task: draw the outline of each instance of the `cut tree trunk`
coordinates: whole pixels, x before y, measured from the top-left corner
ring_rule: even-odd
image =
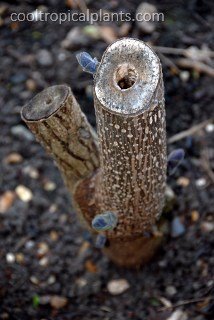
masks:
[[[55,86],[43,91],[23,107],[22,116],[24,120],[39,140],[54,157],[62,174],[73,199],[73,203],[85,224],[92,232],[96,233],[91,226],[92,221],[95,216],[106,211],[114,212],[119,219],[116,228],[104,232],[108,240],[104,252],[116,263],[123,266],[137,266],[150,260],[162,240],[162,234],[157,231],[157,222],[163,209],[166,180],[166,142],[165,115],[161,66],[158,58],[151,48],[141,41],[125,38],[117,41],[108,47],[103,56],[95,75],[94,96],[98,138],[82,113],[70,89],[66,86]],[[99,152],[97,147],[99,141]]]
[[[72,194],[77,182],[95,171],[99,166],[99,157],[97,136],[93,129],[88,122],[85,116],[82,112],[70,88],[65,85],[57,85],[49,88],[43,91],[35,97],[27,104],[22,108],[22,117],[38,140],[54,158],[64,178],[66,185]]]

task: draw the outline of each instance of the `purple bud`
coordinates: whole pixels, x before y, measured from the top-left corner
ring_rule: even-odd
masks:
[[[96,58],[92,58],[91,55],[86,52],[82,52],[78,54],[77,53],[76,57],[83,70],[84,71],[93,74],[96,72],[97,67],[99,63],[97,59]]]
[[[106,243],[107,239],[107,237],[103,234],[99,234],[96,238],[95,247],[99,249],[105,248],[104,247]]]
[[[168,174],[170,175],[174,174],[178,167],[181,163],[183,161],[184,157],[185,154],[183,149],[176,149],[169,154],[168,159]]]
[[[115,228],[118,222],[118,218],[116,213],[108,211],[107,211],[95,216],[92,221],[92,228],[96,230],[96,231],[100,231],[111,230]]]

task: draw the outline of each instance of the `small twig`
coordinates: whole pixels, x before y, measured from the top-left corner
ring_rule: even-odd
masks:
[[[88,9],[86,4],[84,0],[74,0],[75,4],[79,7],[80,11],[85,14],[87,13],[87,9]]]
[[[214,174],[210,167],[210,163],[204,159],[203,160],[201,163],[201,164],[203,168],[206,172],[210,179],[210,181],[211,179],[213,184],[214,182]]]
[[[167,47],[157,46],[153,46],[154,50],[159,53],[159,52],[165,54],[178,55],[182,55],[186,56],[189,49],[188,47],[187,49],[181,48],[175,48]],[[209,57],[214,57],[214,51],[210,51],[209,49],[208,54],[209,52]],[[200,50],[199,48],[198,50]]]
[[[199,72],[200,73],[204,73],[212,77],[214,77],[214,68],[213,68],[202,62],[195,60],[184,58],[176,60],[176,64],[181,67],[191,69],[193,69]]]
[[[201,161],[201,165],[206,172],[211,181],[214,183],[214,172],[212,171],[210,161],[208,152],[207,148],[206,148],[203,153],[202,151]]]
[[[168,143],[170,143],[170,144],[178,141],[192,135],[201,130],[208,124],[212,122],[213,122],[213,118],[212,118],[194,126],[189,129],[183,131],[175,135],[168,139]]]
[[[198,298],[187,300],[185,300],[170,306],[166,306],[158,309],[157,311],[160,312],[172,309],[193,303],[195,303],[203,301],[207,299],[208,300],[214,300],[214,296],[209,296],[207,297]]]
[[[29,240],[29,236],[28,236],[21,238],[20,241],[19,240],[14,249],[15,252],[19,250],[26,242],[27,241]]]
[[[199,14],[194,12],[194,14],[193,14],[197,21],[198,21],[202,24],[208,26],[206,27],[212,28],[211,24],[207,21],[200,15]]]
[[[158,53],[167,54],[177,55],[181,55],[185,54],[185,50],[187,49],[179,48],[164,47],[160,46],[153,46],[154,50],[158,52]]]
[[[175,74],[179,74],[180,70],[179,69],[176,65],[170,58],[166,57],[163,53],[159,52],[159,56],[161,60],[164,64],[172,69],[173,69],[173,70]]]
[[[193,69],[201,73],[204,73],[212,77],[214,77],[214,69],[208,64],[211,64],[211,60],[214,56],[214,52],[210,50],[206,47],[205,46],[200,49],[196,47],[190,47],[185,49],[181,48],[177,48],[163,47],[153,46],[154,50],[158,52],[160,56],[162,54],[177,55],[181,55],[185,57],[172,62],[182,68]]]

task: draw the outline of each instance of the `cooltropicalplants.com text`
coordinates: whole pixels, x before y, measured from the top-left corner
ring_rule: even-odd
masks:
[[[45,12],[37,9],[32,12],[14,12],[10,14],[11,21],[20,21],[18,22],[29,21],[29,22],[42,21],[46,22],[49,21],[56,22],[60,24],[67,22],[88,22],[91,24],[98,22],[108,22],[115,21],[120,22],[143,21],[147,22],[149,21],[164,22],[164,14],[155,12],[156,13],[141,12],[137,13],[134,17],[130,12],[106,12],[101,9],[96,12],[92,12],[88,9],[84,12],[77,12],[69,10],[65,12]]]

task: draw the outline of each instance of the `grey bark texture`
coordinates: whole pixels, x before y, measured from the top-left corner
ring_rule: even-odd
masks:
[[[37,138],[53,156],[56,161],[71,194],[78,213],[89,229],[94,232],[91,227],[92,218],[105,211],[112,211],[118,215],[118,223],[115,229],[104,232],[108,239],[108,246],[103,250],[115,263],[129,267],[137,266],[148,261],[152,257],[162,238],[161,234],[153,232],[163,208],[166,182],[166,136],[165,123],[164,94],[161,66],[158,58],[151,48],[141,41],[135,39],[123,38],[110,45],[105,52],[95,75],[94,84],[94,102],[96,114],[98,138],[82,113],[70,89],[66,86],[54,86],[42,92],[33,99],[23,108],[22,117]]]
[[[53,157],[57,164],[67,186],[72,193],[77,182],[94,172],[99,166],[99,157],[97,136],[93,129],[88,122],[85,116],[82,112],[70,88],[65,85],[59,85],[48,88],[37,95],[27,104],[22,108],[22,117],[28,126],[35,135],[37,139]]]
[[[160,63],[157,57],[150,48],[140,41],[131,39],[124,39],[116,42],[108,48],[104,54],[95,79],[95,106],[100,150],[101,184],[99,200],[102,211],[109,210],[118,213],[119,221],[117,228],[108,234],[114,237],[125,235],[141,234],[151,228],[161,213],[164,201],[164,192],[166,181],[166,140],[165,117],[162,76]],[[126,81],[128,88],[123,89],[117,84]],[[128,82],[127,78],[132,77],[133,84]]]

